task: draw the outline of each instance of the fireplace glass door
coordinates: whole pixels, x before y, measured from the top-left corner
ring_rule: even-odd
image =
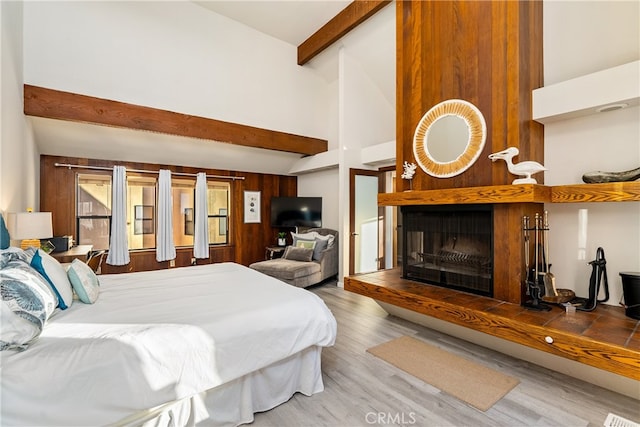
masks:
[[[493,296],[493,278],[492,205],[464,205],[462,206],[410,206],[402,207],[403,225],[403,278],[416,280],[436,285],[487,296]]]

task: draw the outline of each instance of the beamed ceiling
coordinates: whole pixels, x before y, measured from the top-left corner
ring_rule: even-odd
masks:
[[[202,167],[211,165],[210,160],[226,158],[229,169],[281,174],[287,172],[293,162],[301,157],[327,151],[328,141],[311,136],[290,134],[273,129],[265,129],[172,111],[163,110],[30,85],[24,85],[24,113],[31,117],[37,144],[42,154],[179,164]],[[244,13],[246,24],[274,36],[283,25],[279,20],[265,20],[265,7],[273,14],[280,13],[281,19],[302,21],[309,25],[322,25],[314,31],[299,25],[294,30],[280,35],[288,42],[299,39],[306,30],[311,34],[298,45],[298,63],[302,66],[390,2],[377,0],[346,2],[225,2],[195,2],[206,8],[228,16],[241,22]],[[313,20],[300,19],[300,10],[305,10],[314,16]],[[262,21],[256,20],[261,9],[263,13]],[[330,18],[326,13],[337,13]]]

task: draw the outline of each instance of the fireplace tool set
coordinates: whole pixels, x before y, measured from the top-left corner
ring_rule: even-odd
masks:
[[[570,290],[556,288],[555,277],[550,270],[551,264],[549,258],[549,229],[548,212],[544,211],[542,215],[535,213],[532,225],[530,216],[523,216],[523,233],[526,295],[530,298],[523,303],[526,308],[539,311],[548,311],[552,308],[546,303],[566,303],[575,297],[575,293]],[[533,265],[530,267],[532,242],[533,244]],[[533,242],[530,241],[533,234]]]
[[[544,211],[542,215],[536,213],[531,224],[530,216],[523,216],[523,233],[526,294],[528,298],[523,305],[528,309],[540,311],[548,311],[552,308],[547,303],[560,304],[575,310],[586,311],[593,311],[598,303],[609,301],[609,292],[604,251],[600,246],[597,250],[595,260],[588,263],[592,268],[592,272],[589,284],[589,296],[585,298],[577,298],[573,290],[556,288],[555,277],[550,271],[551,264],[549,260],[549,229],[548,212]],[[530,266],[531,258],[531,237],[533,233],[533,266]],[[597,299],[601,290],[604,290],[604,299]]]
[[[523,216],[523,231],[525,274],[526,293],[529,299],[524,302],[524,306],[533,310],[544,311],[548,311],[552,308],[541,300],[546,293],[546,289],[543,289],[545,279],[545,275],[548,271],[547,254],[544,253],[545,246],[544,241],[548,235],[549,227],[545,227],[543,220],[539,213],[535,213],[533,226],[531,225],[529,216]],[[531,253],[530,255],[531,243],[531,233],[533,233],[534,240],[533,245],[533,268],[530,267]],[[554,285],[554,280],[546,280],[550,285]],[[548,217],[545,210],[544,218]],[[554,292],[551,288],[550,292]]]

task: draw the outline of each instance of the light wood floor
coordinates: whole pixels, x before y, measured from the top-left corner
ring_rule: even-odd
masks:
[[[298,393],[287,402],[267,412],[256,414],[253,426],[295,427],[308,426],[472,426],[602,426],[609,412],[640,423],[640,402],[631,398],[464,341],[386,314],[373,300],[344,290],[331,283],[308,289],[321,297],[336,317],[338,324],[338,336],[335,346],[322,350],[322,365],[325,391],[310,397]],[[482,412],[367,353],[366,349],[403,335],[409,335],[519,379],[520,384],[486,412]]]

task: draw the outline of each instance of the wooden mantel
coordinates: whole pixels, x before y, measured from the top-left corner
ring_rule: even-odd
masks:
[[[640,201],[640,180],[630,182],[622,182],[587,184],[576,184],[552,186],[547,186],[536,184],[504,185],[409,191],[390,193],[379,193],[378,198],[378,205],[386,206],[429,205],[464,204],[494,204],[517,203],[572,203]]]
[[[329,141],[320,139],[270,130],[148,107],[24,84],[24,114],[31,116],[131,129],[209,140],[237,145],[295,153],[305,155],[312,155],[327,151]]]
[[[383,206],[428,205],[450,204],[480,204],[503,203],[529,203],[533,202],[542,203],[551,201],[551,188],[542,185],[532,184],[507,185],[453,188],[432,190],[408,191],[393,193],[379,193],[378,198],[378,203]]]

